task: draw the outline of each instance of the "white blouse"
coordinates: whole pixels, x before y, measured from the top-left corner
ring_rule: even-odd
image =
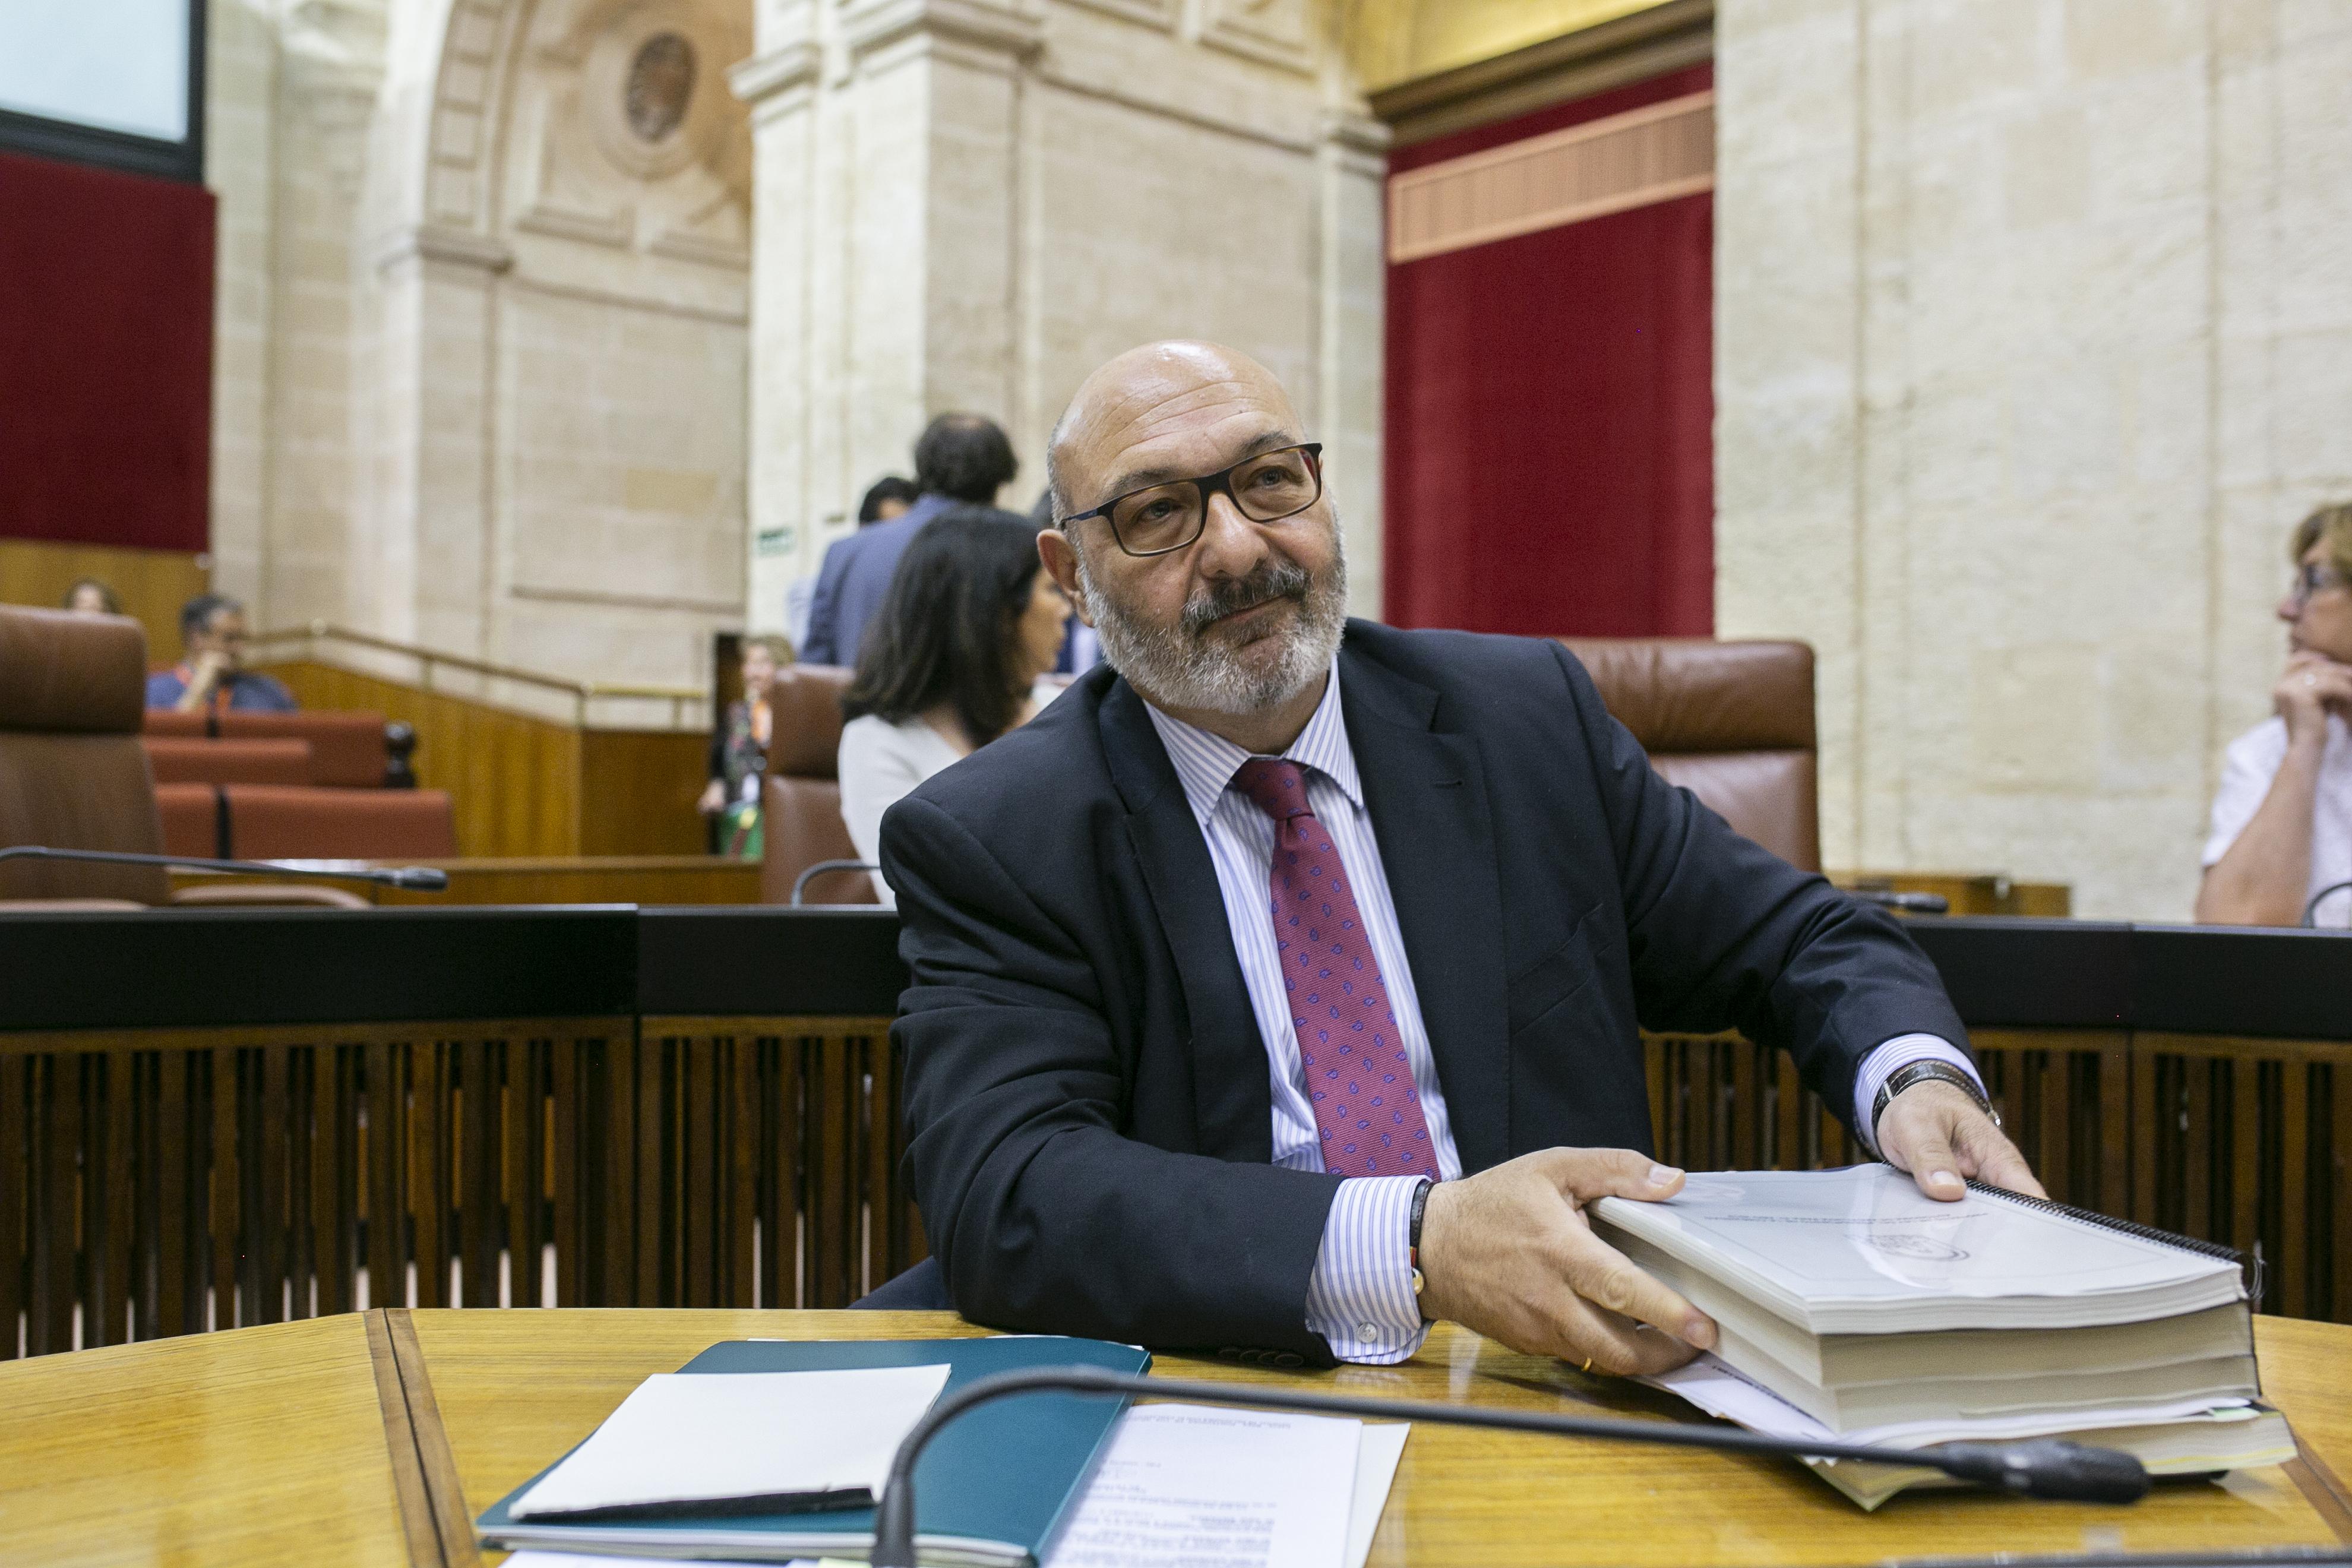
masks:
[[[2209,869],[2224,856],[2263,803],[2287,752],[2285,721],[2274,716],[2233,741],[2226,752],[2221,781],[2212,805],[2210,828],[2201,861]],[[2312,828],[2312,863],[2305,900],[2333,884],[2352,879],[2352,734],[2342,719],[2331,714],[2316,785]],[[2352,924],[2352,891],[2340,891],[2322,901],[2314,923],[2326,927]]]
[[[843,728],[837,761],[842,815],[859,859],[878,865],[880,822],[889,806],[961,757],[952,743],[919,715],[895,724],[874,714],[849,721]],[[1040,710],[1066,687],[1061,682],[1049,679],[1037,681],[1031,698]],[[895,894],[878,869],[870,874],[880,902],[895,909]]]

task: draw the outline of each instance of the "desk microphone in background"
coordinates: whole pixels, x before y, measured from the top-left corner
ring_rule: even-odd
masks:
[[[173,868],[239,875],[358,880],[412,890],[435,891],[446,889],[449,882],[446,871],[425,867],[389,868],[307,867],[276,863],[26,846],[0,847],[0,861],[17,858]]]
[[[1779,1437],[1721,1426],[1580,1417],[1552,1413],[1339,1395],[1225,1384],[1148,1378],[1076,1366],[1011,1372],[984,1377],[943,1396],[913,1428],[896,1451],[876,1509],[871,1568],[916,1568],[914,1466],[923,1448],[948,1423],[974,1407],[1011,1395],[1044,1391],[1183,1400],[1226,1406],[1267,1408],[1349,1416],[1367,1416],[1780,1457],[1813,1457],[1934,1469],[1988,1489],[2059,1500],[2128,1503],[2146,1496],[2152,1481],[2135,1456],[2051,1438],[2004,1443],[1958,1442],[1911,1450]]]

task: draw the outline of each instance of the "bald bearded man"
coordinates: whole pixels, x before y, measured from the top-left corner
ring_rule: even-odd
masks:
[[[1089,377],[1055,432],[1049,457],[1057,522],[1039,536],[1043,560],[1099,636],[1106,661],[1035,720],[931,780],[887,814],[881,842],[913,980],[894,1033],[908,1053],[908,1167],[951,1304],[979,1322],[1297,1363],[1391,1362],[1413,1353],[1433,1319],[1612,1373],[1664,1370],[1715,1342],[1710,1321],[1591,1234],[1580,1206],[1601,1194],[1664,1198],[1683,1178],[1652,1162],[1640,1028],[1742,1032],[1791,1051],[1809,1086],[1932,1197],[1958,1198],[1964,1174],[2040,1191],[1988,1111],[1938,977],[1892,921],[1769,855],[1654,772],[1572,656],[1550,641],[1396,629],[1344,618],[1344,554],[1319,454],[1275,378],[1244,354],[1181,342],[1130,351]]]

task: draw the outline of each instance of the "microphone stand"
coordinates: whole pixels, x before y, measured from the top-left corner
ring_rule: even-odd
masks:
[[[871,1568],[916,1568],[914,1465],[925,1447],[949,1423],[971,1409],[1010,1395],[1051,1391],[1126,1397],[1151,1396],[1216,1405],[1404,1420],[1778,1457],[1813,1457],[1937,1469],[1981,1487],[2039,1498],[2115,1503],[2135,1502],[2149,1491],[2151,1479],[2137,1457],[2053,1438],[2009,1443],[1955,1442],[1916,1450],[1779,1437],[1718,1426],[1584,1417],[1543,1412],[1331,1394],[1230,1384],[1139,1377],[1080,1367],[1021,1370],[984,1377],[943,1396],[908,1433],[893,1458],[876,1509]]]
[[[0,860],[28,858],[186,868],[246,875],[356,880],[415,890],[435,891],[446,889],[449,880],[445,871],[428,867],[332,868],[300,867],[275,863],[27,846],[0,847]]]

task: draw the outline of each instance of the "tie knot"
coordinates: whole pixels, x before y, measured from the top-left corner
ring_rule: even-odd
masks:
[[[1305,771],[1299,764],[1284,760],[1261,758],[1248,761],[1234,774],[1234,783],[1257,806],[1278,824],[1295,816],[1312,814],[1306,788]]]

